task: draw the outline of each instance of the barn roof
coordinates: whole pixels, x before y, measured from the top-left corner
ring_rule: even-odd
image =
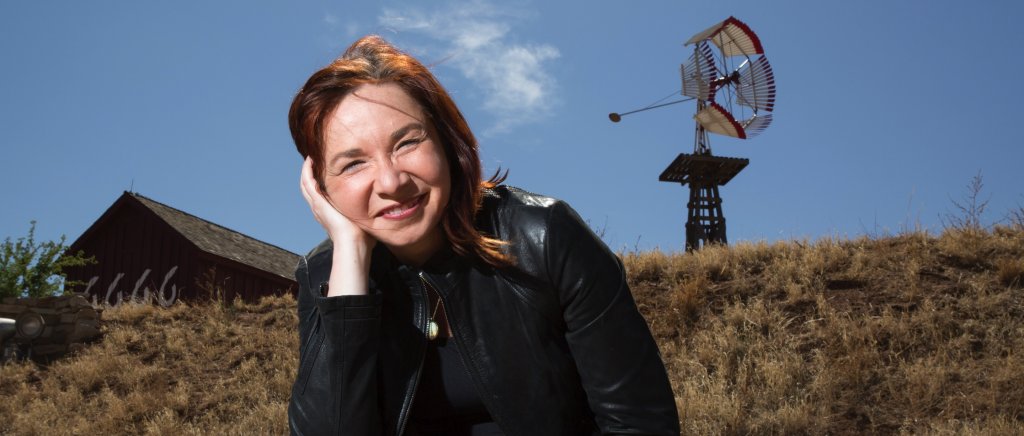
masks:
[[[135,199],[139,203],[153,212],[201,250],[211,254],[236,261],[252,267],[278,275],[290,280],[294,279],[294,270],[300,258],[297,254],[262,241],[164,204],[134,192],[126,192],[125,195]]]

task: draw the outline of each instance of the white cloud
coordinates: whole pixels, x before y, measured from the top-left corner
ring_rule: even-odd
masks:
[[[352,39],[358,36],[362,33],[362,28],[358,23],[352,22],[346,23],[345,30],[347,39]]]
[[[511,41],[512,22],[516,17],[514,11],[501,9],[484,1],[477,1],[469,4],[453,5],[428,13],[414,9],[394,10],[385,8],[378,20],[381,25],[396,31],[420,33],[432,39],[437,45],[430,50],[442,53],[446,63],[455,67],[484,93],[484,109],[494,115],[497,120],[490,130],[501,131],[539,119],[550,112],[556,99],[557,80],[544,68],[561,54],[558,49],[548,44],[522,44]]]
[[[348,21],[344,23],[335,15],[331,13],[325,13],[323,17],[323,22],[331,29],[343,29],[346,39],[352,39],[362,34],[363,31],[361,26],[357,23],[352,21]]]

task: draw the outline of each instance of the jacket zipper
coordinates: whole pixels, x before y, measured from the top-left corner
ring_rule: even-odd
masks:
[[[403,436],[406,427],[411,409],[422,373],[423,361],[425,357],[424,353],[417,368],[413,382],[402,410],[401,409],[399,420],[399,426],[397,436]],[[423,298],[427,303],[423,305],[424,322],[421,331],[425,332],[428,328],[429,318],[427,314],[429,303],[429,297],[426,287],[429,286],[422,271],[418,275],[422,284],[421,291]],[[428,346],[426,337],[424,334],[424,347]]]
[[[481,387],[479,381],[480,376],[477,372],[475,367],[471,365],[466,356],[465,347],[455,328],[452,326],[453,322],[451,316],[451,312],[447,311],[447,304],[442,294],[436,290],[437,288],[429,283],[423,272],[419,272],[419,276],[425,288],[429,287],[434,290],[441,302],[442,307],[445,308],[445,314],[452,337],[455,341],[460,359],[470,376],[476,390],[495,423],[499,424],[499,428],[503,430],[508,427],[501,426],[497,417],[491,411],[496,410],[491,402],[491,399],[485,395],[481,394]],[[416,380],[417,385],[422,369],[422,361],[421,359],[420,369],[417,373]],[[404,422],[401,430],[404,430]]]

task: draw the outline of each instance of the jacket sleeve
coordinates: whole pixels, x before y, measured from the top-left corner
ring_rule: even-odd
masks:
[[[376,435],[382,433],[381,419],[377,401],[376,368],[380,330],[381,294],[323,297],[319,295],[319,287],[311,287],[307,262],[303,257],[297,269],[300,354],[298,374],[292,389],[288,412],[291,435]]]
[[[680,431],[674,396],[659,351],[646,322],[638,310],[628,287],[621,262],[566,203],[557,201],[550,210],[545,245],[545,257],[551,282],[557,287],[567,331],[566,337],[596,422],[603,434],[637,434],[678,435]]]

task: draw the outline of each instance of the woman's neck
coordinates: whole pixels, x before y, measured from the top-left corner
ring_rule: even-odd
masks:
[[[445,245],[446,241],[440,226],[432,232],[426,235],[421,240],[407,246],[401,247],[389,246],[387,247],[399,262],[418,268],[422,266]]]

